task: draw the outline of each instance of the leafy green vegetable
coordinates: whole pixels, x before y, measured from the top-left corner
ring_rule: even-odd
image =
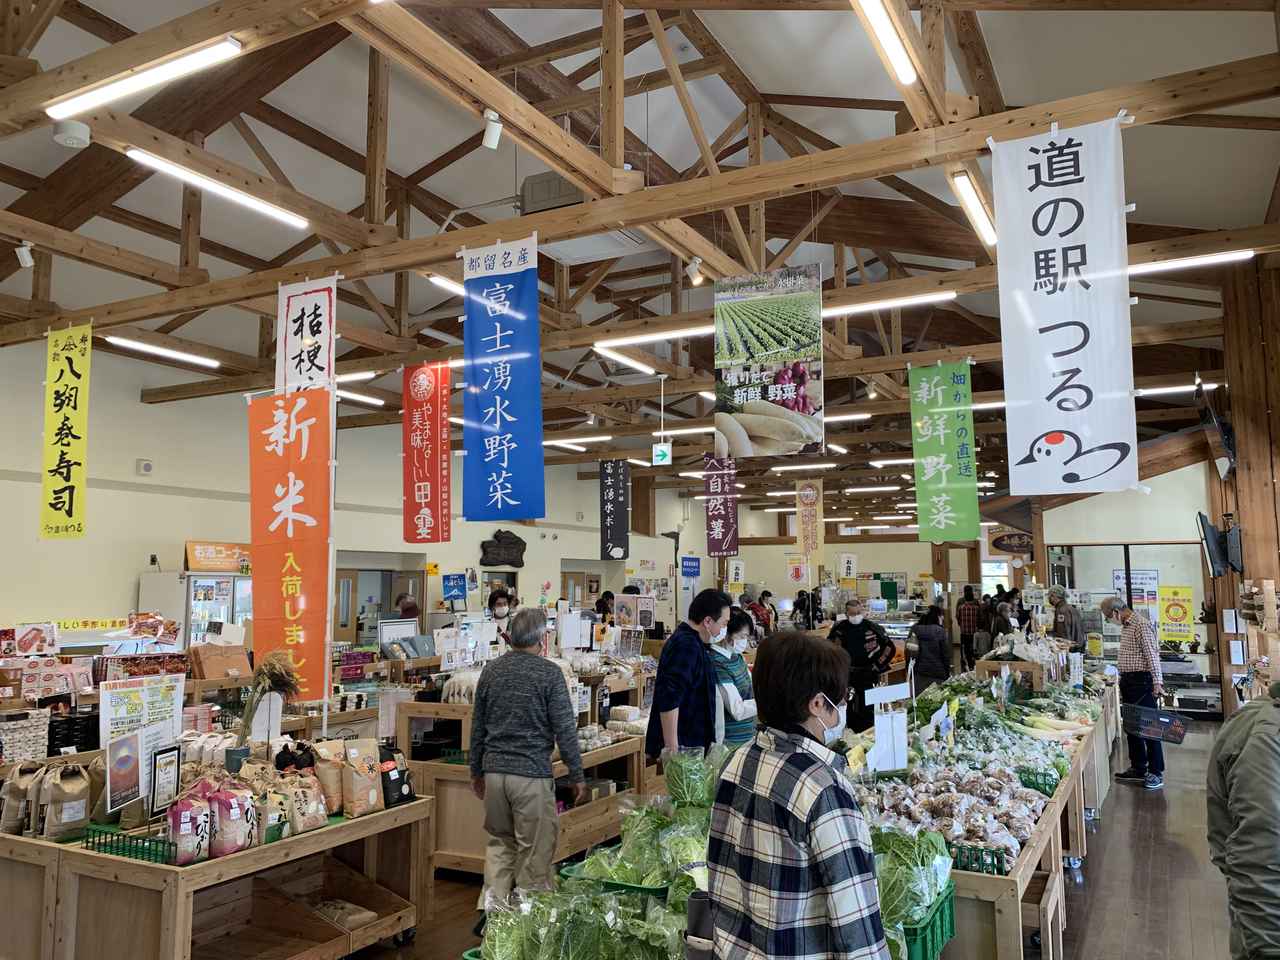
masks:
[[[711,765],[700,749],[691,749],[665,755],[664,768],[669,794],[676,805],[710,806],[713,801],[710,785],[712,780]]]
[[[517,910],[501,909],[488,911],[484,939],[481,952],[482,960],[521,960],[525,934],[524,918]]]
[[[932,831],[922,831],[915,837],[895,830],[875,830],[872,835],[873,849],[875,853],[882,920],[886,928],[893,925],[918,923],[927,913],[929,908],[945,886],[951,869],[951,859],[942,836]]]

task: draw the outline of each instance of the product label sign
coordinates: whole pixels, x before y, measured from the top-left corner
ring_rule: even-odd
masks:
[[[729,557],[738,555],[739,528],[738,513],[738,490],[736,484],[736,461],[731,458],[718,459],[704,456],[703,487],[708,557]]]
[[[602,560],[626,560],[629,556],[630,510],[630,464],[623,460],[606,460],[599,463],[599,498],[600,556]]]
[[[276,392],[287,392],[314,387],[328,387],[333,385],[335,355],[335,307],[337,296],[337,279],[335,275],[326,279],[279,285],[277,307]]]
[[[87,475],[87,449],[92,333],[90,324],[48,333],[42,453],[42,486],[40,539],[69,539],[84,537]]]

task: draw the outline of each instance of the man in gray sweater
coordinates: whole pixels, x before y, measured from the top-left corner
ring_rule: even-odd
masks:
[[[559,836],[551,755],[553,746],[557,746],[575,789],[575,803],[583,801],[586,791],[577,734],[577,720],[562,671],[539,654],[547,627],[546,615],[537,608],[521,609],[510,622],[510,651],[485,666],[475,693],[470,754],[473,791],[485,804],[485,828],[489,836],[481,907],[506,900],[514,890],[545,890],[554,888],[552,861]]]

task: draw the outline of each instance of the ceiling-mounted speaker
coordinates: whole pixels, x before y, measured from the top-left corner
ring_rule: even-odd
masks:
[[[84,149],[91,144],[91,131],[88,125],[80,121],[69,119],[55,121],[53,132],[53,140],[62,146],[72,149]]]

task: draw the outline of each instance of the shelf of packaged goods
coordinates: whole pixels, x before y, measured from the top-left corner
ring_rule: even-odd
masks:
[[[383,659],[362,665],[365,676],[385,675],[398,682],[402,679],[407,672],[418,670],[439,670],[441,663],[441,658],[437,656],[429,657],[411,658],[403,660],[391,659]]]
[[[199,679],[187,678],[184,687],[184,696],[186,705],[196,705],[202,702],[203,695],[209,692],[247,688],[252,685],[252,679],[248,677],[238,678],[226,677],[213,679]]]

